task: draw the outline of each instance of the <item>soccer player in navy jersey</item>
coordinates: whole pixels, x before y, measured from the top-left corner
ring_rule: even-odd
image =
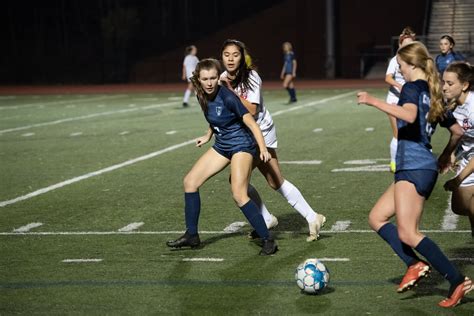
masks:
[[[184,235],[175,240],[168,241],[167,246],[175,248],[189,246],[194,248],[200,245],[200,241],[198,233],[198,222],[200,211],[200,201],[199,188],[207,180],[231,164],[231,187],[233,198],[249,222],[262,238],[262,246],[261,255],[270,255],[276,252],[278,248],[275,241],[271,238],[264,220],[258,209],[257,205],[249,198],[247,192],[254,158],[267,162],[271,157],[266,147],[262,132],[252,116],[233,92],[226,88],[218,85],[220,69],[219,61],[212,59],[205,59],[198,64],[191,80],[196,90],[197,96],[205,117],[209,124],[209,129],[205,135],[197,139],[196,144],[199,147],[210,141],[213,135],[215,136],[215,143],[207,152],[203,154],[184,178],[186,231]]]
[[[280,77],[283,81],[283,87],[287,90],[290,97],[289,104],[292,103],[297,102],[296,93],[294,85],[294,80],[296,76],[297,63],[291,42],[284,42],[282,46],[283,51],[284,55],[284,61]]]
[[[442,35],[439,42],[440,54],[436,56],[435,60],[437,69],[441,78],[447,66],[454,61],[464,61],[465,57],[461,54],[454,51],[455,42],[453,38],[449,35]]]
[[[402,293],[410,289],[424,276],[430,272],[430,264],[451,283],[450,290],[447,298],[437,304],[442,307],[455,307],[472,288],[472,283],[470,279],[462,275],[433,241],[419,231],[419,225],[423,211],[424,201],[428,199],[435,185],[438,173],[437,161],[431,150],[430,139],[437,122],[441,122],[452,131],[461,129],[459,125],[445,120],[439,81],[434,62],[424,45],[419,42],[412,42],[400,48],[397,53],[397,60],[406,82],[402,89],[397,107],[375,98],[366,92],[358,92],[358,104],[367,104],[397,118],[398,134],[398,146],[394,181],[378,200],[369,215],[369,224],[392,248],[408,267],[406,272],[396,292]],[[392,216],[396,216],[397,227],[389,221]],[[426,258],[427,262],[420,259],[415,253],[413,249]]]

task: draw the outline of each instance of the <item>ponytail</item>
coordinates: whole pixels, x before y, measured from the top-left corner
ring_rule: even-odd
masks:
[[[425,71],[427,78],[429,88],[430,92],[430,101],[431,99],[430,109],[428,115],[428,121],[431,123],[438,122],[442,120],[444,116],[444,112],[443,97],[441,91],[439,77],[437,72],[435,66],[434,60],[429,56],[426,60],[426,64]]]

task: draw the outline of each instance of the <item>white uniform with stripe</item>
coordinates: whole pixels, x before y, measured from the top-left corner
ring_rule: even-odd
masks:
[[[265,108],[261,91],[262,81],[260,77],[256,71],[252,70],[249,75],[249,81],[252,87],[250,90],[245,89],[242,84],[236,87],[235,91],[239,96],[248,101],[252,103],[257,104],[257,112],[254,118],[259,126],[261,130],[265,140],[266,146],[269,148],[277,148],[277,142],[276,129],[273,121],[269,111]],[[227,71],[225,71],[221,74],[220,79],[223,80],[227,77]]]
[[[403,86],[406,82],[399,69],[399,66],[395,55],[390,61],[386,73],[386,75],[392,75],[392,76],[395,81]],[[400,91],[395,88],[394,86],[390,86],[386,99],[386,102],[390,104],[398,104],[398,102],[400,95]]]
[[[459,106],[454,110],[453,114],[456,119],[457,123],[463,128],[464,134],[462,138],[458,149],[459,155],[457,155],[459,160],[459,166],[457,171],[457,175],[465,168],[469,161],[474,155],[474,92],[469,92],[469,93],[464,104]],[[464,180],[461,185],[462,187],[474,185],[474,172]]]

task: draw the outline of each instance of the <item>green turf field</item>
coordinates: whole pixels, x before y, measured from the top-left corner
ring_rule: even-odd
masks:
[[[182,178],[209,145],[197,149],[191,141],[205,132],[208,126],[195,100],[188,109],[181,108],[181,94],[164,93],[79,95],[21,96],[1,96],[0,104],[0,315],[21,314],[58,314],[255,315],[298,315],[309,314],[344,315],[474,315],[474,294],[469,295],[461,305],[452,310],[443,310],[436,305],[447,294],[448,284],[436,271],[415,290],[399,295],[395,290],[405,270],[403,264],[368,226],[367,215],[378,197],[393,180],[388,168],[390,130],[387,117],[374,109],[356,104],[355,90],[300,90],[298,103],[286,106],[287,96],[285,91],[268,91],[264,97],[278,129],[279,153],[283,175],[297,186],[311,205],[328,218],[320,240],[310,243],[305,242],[307,231],[306,221],[295,212],[278,193],[272,191],[257,171],[251,179],[269,208],[280,220],[274,232],[281,251],[270,257],[258,257],[259,246],[247,238],[248,225],[233,233],[223,232],[231,223],[246,221],[231,199],[227,170],[209,180],[201,189],[202,208],[200,222],[202,248],[195,250],[170,250],[165,245],[166,240],[178,237],[184,229]],[[441,186],[452,174],[440,178],[426,207],[421,227],[446,253],[465,274],[474,277],[474,246],[467,218],[446,216],[449,196]],[[305,258],[323,258],[331,273],[330,287],[323,293],[315,296],[301,294],[294,280],[294,270]],[[434,153],[439,153],[448,140],[448,132],[439,127],[433,138]],[[63,262],[75,259],[96,259],[89,262]],[[372,90],[378,97],[385,97],[385,90]]]

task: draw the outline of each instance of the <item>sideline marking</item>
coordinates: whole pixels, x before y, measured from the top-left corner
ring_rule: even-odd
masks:
[[[390,161],[390,159],[383,158],[379,158],[377,159],[373,159],[355,160],[346,161],[342,164],[357,165],[364,165],[375,164],[379,161]]]
[[[226,227],[225,227],[223,231],[226,233],[234,233],[240,231],[241,229],[242,228],[248,224],[245,222],[241,222],[241,221],[239,222],[234,222],[229,225]]]
[[[323,261],[330,262],[347,262],[351,260],[348,258],[318,258],[319,260],[325,262]]]
[[[23,236],[27,235],[34,236],[44,236],[75,235],[79,236],[86,235],[159,235],[182,234],[185,232],[181,230],[176,231],[133,231],[129,232],[107,231],[90,231],[62,232],[30,232],[22,233],[4,232],[0,232],[0,236]],[[341,234],[356,233],[364,234],[367,233],[376,233],[372,230],[347,230],[341,231],[323,230],[319,233],[328,234],[336,234],[343,233]],[[421,232],[426,233],[471,233],[471,230],[454,230],[450,231],[442,230],[421,230]],[[229,233],[222,231],[201,231],[198,233],[203,234],[212,235],[229,234]],[[277,231],[278,233],[283,234],[300,234],[300,231]]]
[[[123,97],[127,95],[120,94],[122,95],[108,96],[97,97],[86,99],[68,100],[54,101],[42,103],[35,103],[27,104],[12,106],[0,106],[0,110],[15,109],[30,107],[36,106],[43,107],[45,106],[43,105],[53,105],[65,103],[78,102],[85,102],[96,101],[106,99],[122,98]]]
[[[166,132],[166,135],[172,135],[177,133],[177,131],[174,130]]]
[[[20,135],[23,137],[30,137],[35,135],[35,133],[26,133],[24,134]]]
[[[451,202],[452,194],[451,191],[448,197],[448,204],[446,209],[445,210],[445,214],[443,218],[443,221],[441,226],[443,230],[451,231],[456,229],[459,220],[459,216],[452,211],[451,206]]]
[[[73,132],[75,133],[71,133],[69,136],[73,137],[80,136],[84,133],[82,132]]]
[[[99,262],[103,261],[103,259],[65,259],[61,261],[64,263],[84,263]]]
[[[327,98],[316,101],[311,102],[297,106],[284,110],[278,111],[270,115],[273,117],[292,111],[298,110],[303,108],[312,106],[326,102],[342,98],[350,95],[354,95],[355,91],[351,91],[346,93]]]
[[[13,199],[0,202],[0,207],[2,207],[22,201],[48,192],[83,180],[115,170],[124,167],[143,161],[153,158],[160,155],[191,144],[195,143],[195,138],[182,143],[165,148],[161,150],[150,153],[146,155],[142,156],[102,169],[92,172],[46,187],[27,194]]]
[[[336,221],[331,228],[331,231],[346,231],[349,226],[350,226],[351,222],[352,221],[346,220],[348,221]]]
[[[169,103],[154,104],[146,106],[135,108],[130,108],[113,111],[110,111],[90,114],[82,116],[73,117],[46,122],[17,127],[8,129],[0,130],[0,134],[22,130],[31,129],[31,128],[40,127],[59,124],[68,122],[87,119],[102,116],[132,112],[140,110],[145,110],[163,107],[174,105],[176,105],[176,102],[167,102]]]
[[[123,135],[121,136],[129,134],[131,132],[127,131],[122,131],[124,132],[119,133],[119,135]]]
[[[14,233],[25,233],[30,231],[31,229],[39,227],[43,225],[43,223],[37,222],[33,222],[35,223],[30,223],[26,225],[25,225],[13,230]]]
[[[365,131],[369,132],[373,132],[374,130],[374,128],[372,127],[367,127],[369,128],[365,128]]]
[[[120,232],[130,232],[135,230],[144,225],[144,222],[133,222],[117,230]]]
[[[346,168],[340,168],[331,170],[331,172],[386,172],[390,169],[388,165],[384,164],[385,165],[371,165],[358,167]]]
[[[316,128],[312,131],[316,133],[318,132],[322,132],[323,130],[323,128]]]
[[[318,160],[310,160],[308,161],[279,161],[280,164],[297,164],[302,165],[300,164],[309,165],[318,165],[322,163],[322,161]]]
[[[182,261],[189,262],[222,262],[225,260],[222,258],[183,258]]]

